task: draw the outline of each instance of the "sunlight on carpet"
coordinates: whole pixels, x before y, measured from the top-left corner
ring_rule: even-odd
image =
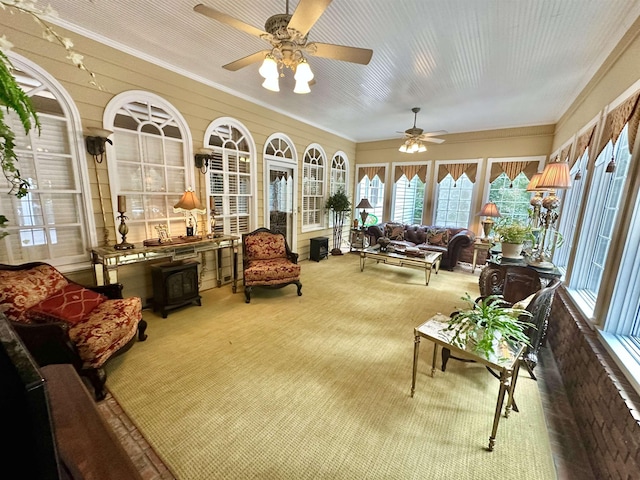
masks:
[[[149,338],[108,364],[108,388],[178,479],[302,479],[321,478],[344,479],[442,478],[455,479],[556,479],[537,385],[524,371],[519,378],[516,399],[520,411],[500,420],[495,452],[486,452],[499,384],[482,365],[450,361],[446,372],[429,377],[432,345],[422,340],[415,398],[410,397],[413,350],[413,328],[438,312],[447,314],[464,304],[460,298],[467,291],[473,297],[478,294],[478,273],[440,271],[425,287],[423,271],[370,263],[360,273],[358,256],[350,254],[317,262],[302,262],[302,297],[297,297],[294,285],[278,290],[255,289],[250,304],[245,304],[241,286],[235,295],[228,286],[203,292],[202,307],[193,306],[170,313],[166,320],[146,310],[143,315],[149,323]]]

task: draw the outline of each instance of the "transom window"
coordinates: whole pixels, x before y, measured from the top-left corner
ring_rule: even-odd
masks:
[[[214,159],[209,163],[209,195],[214,198],[217,213],[215,231],[219,233],[238,235],[251,231],[250,206],[253,200],[252,189],[253,178],[252,173],[252,143],[246,128],[238,122],[226,120],[222,123],[212,124],[207,130],[205,137],[205,146],[212,150]],[[285,150],[277,150],[286,155],[287,149],[282,145]]]
[[[115,208],[117,195],[126,196],[129,233],[126,240],[130,242],[140,242],[147,238],[157,238],[156,225],[167,224],[170,234],[179,235],[185,232],[184,214],[174,213],[173,207],[180,199],[186,188],[193,185],[193,169],[187,169],[187,152],[190,142],[185,122],[176,110],[161,98],[145,92],[133,92],[118,95],[107,105],[106,121],[114,131],[113,142],[115,161],[110,164],[109,172],[112,200]],[[198,222],[199,228],[204,222]]]
[[[18,158],[18,165],[22,178],[27,179],[31,185],[28,194],[21,198],[7,194],[12,186],[4,179],[0,184],[0,213],[8,218],[7,235],[2,241],[4,248],[0,248],[0,262],[15,264],[41,260],[58,266],[86,261],[88,245],[88,215],[91,210],[90,195],[82,190],[82,175],[78,151],[74,142],[75,134],[73,125],[80,122],[73,119],[74,108],[63,89],[43,71],[12,56],[12,61],[15,67],[13,74],[20,86],[30,99],[37,112],[41,125],[40,135],[35,127],[27,136],[17,115],[13,112],[4,112],[6,121],[15,135],[15,151]]]

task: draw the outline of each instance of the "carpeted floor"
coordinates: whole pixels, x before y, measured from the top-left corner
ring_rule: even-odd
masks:
[[[521,411],[501,420],[495,452],[486,452],[499,383],[478,364],[450,362],[446,373],[429,376],[432,346],[423,339],[415,398],[410,398],[413,328],[437,312],[447,313],[464,304],[459,298],[466,292],[477,296],[477,274],[444,271],[432,276],[429,287],[424,286],[423,271],[370,263],[360,273],[357,255],[346,255],[319,262],[302,262],[303,297],[297,297],[293,286],[274,291],[256,290],[251,304],[245,304],[243,293],[232,294],[230,286],[203,292],[203,307],[190,307],[170,314],[167,320],[145,311],[150,339],[109,363],[107,387],[178,479],[193,479],[418,478],[474,479],[504,478],[556,479],[537,384],[524,373],[520,376],[516,397]]]

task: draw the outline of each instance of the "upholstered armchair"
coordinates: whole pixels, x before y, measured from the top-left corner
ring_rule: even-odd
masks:
[[[242,236],[243,250],[243,283],[246,303],[250,303],[252,287],[281,288],[294,283],[297,287],[297,294],[301,297],[300,266],[297,262],[298,254],[291,251],[283,234],[272,231],[266,228],[260,228]]]
[[[142,305],[139,297],[122,298],[122,284],[114,284],[101,287],[84,287],[68,279],[54,267],[45,263],[34,262],[20,265],[0,265],[0,313],[6,316],[40,366],[51,364],[68,363],[73,364],[79,374],[87,377],[94,387],[96,399],[101,400],[105,395],[104,386],[107,378],[103,366],[109,359],[131,347],[137,336],[140,341],[146,340],[145,331],[147,324],[142,318]]]

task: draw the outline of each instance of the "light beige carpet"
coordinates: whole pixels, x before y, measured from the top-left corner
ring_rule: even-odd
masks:
[[[297,297],[294,285],[272,291],[256,289],[251,304],[245,304],[241,286],[234,295],[229,286],[203,292],[202,307],[192,306],[170,314],[166,320],[145,310],[149,338],[109,364],[107,387],[179,479],[517,479],[556,479],[537,384],[523,371],[515,394],[520,411],[500,421],[495,452],[486,452],[499,384],[481,365],[450,361],[446,374],[438,371],[435,378],[429,377],[432,345],[422,340],[416,395],[410,398],[413,345],[413,328],[437,312],[447,313],[465,304],[459,298],[466,292],[477,296],[477,273],[440,271],[426,287],[423,271],[370,263],[360,273],[357,255],[349,254],[319,262],[302,262],[303,296]]]

